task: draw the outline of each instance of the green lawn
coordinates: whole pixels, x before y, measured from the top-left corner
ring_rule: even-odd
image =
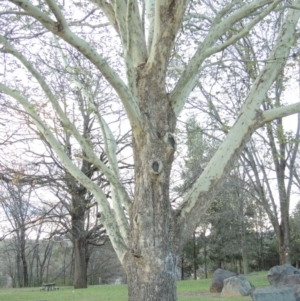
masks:
[[[87,289],[81,289],[75,290],[71,287],[61,287],[59,291],[53,291],[47,292],[43,291],[39,291],[39,288],[5,289],[0,289],[0,301],[77,301],[127,301],[127,285],[100,285],[98,286],[91,286]],[[211,279],[205,279],[201,280],[187,280],[178,282],[178,301],[212,301],[216,300],[221,301],[227,300],[236,301],[246,301],[250,300],[250,297],[236,298],[221,298],[219,294],[209,294],[209,287]],[[260,272],[258,273],[253,273],[247,276],[247,277],[255,287],[259,287],[268,285],[267,276],[267,272]]]

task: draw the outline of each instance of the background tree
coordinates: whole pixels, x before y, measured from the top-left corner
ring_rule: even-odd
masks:
[[[242,157],[244,168],[249,178],[248,189],[257,194],[252,196],[264,207],[273,226],[279,242],[281,263],[290,263],[289,236],[289,218],[290,198],[293,191],[293,183],[295,176],[296,155],[299,147],[299,126],[295,125],[294,132],[290,131],[291,125],[285,124],[281,117],[268,124],[261,130],[254,134],[251,141],[245,149]],[[206,100],[204,104],[198,100],[193,100],[190,104],[205,112],[209,112],[210,127],[205,130],[211,132],[213,128],[222,135],[222,132],[227,134],[240,110],[241,100],[249,92],[261,69],[260,53],[264,51],[269,53],[276,38],[275,33],[269,34],[265,30],[271,23],[275,28],[279,28],[282,22],[283,14],[271,14],[252,31],[258,38],[254,44],[250,36],[244,37],[231,47],[222,53],[222,63],[214,68],[212,73],[207,75],[212,83],[213,88],[200,82],[196,85]],[[298,68],[296,60],[289,62],[289,67],[281,71],[261,106],[264,111],[278,107],[284,104],[289,84],[289,78],[295,80],[298,75],[290,69]],[[273,171],[276,176],[276,184],[274,179]],[[279,206],[276,204],[279,199]]]
[[[13,141],[14,136],[18,136],[15,129],[9,138],[4,141],[2,148],[11,143],[18,144],[19,153],[23,144],[22,154],[26,156],[27,162],[22,161],[23,171],[19,172],[10,166],[10,160],[2,160],[3,171],[2,178],[8,182],[13,180],[18,173],[18,181],[24,183],[47,186],[49,191],[56,197],[50,201],[40,200],[44,205],[53,209],[49,218],[55,223],[59,223],[63,226],[54,232],[47,234],[50,238],[55,235],[69,233],[74,247],[74,288],[87,288],[87,271],[91,248],[88,250],[90,245],[99,242],[99,238],[104,232],[103,227],[96,217],[97,213],[91,208],[97,205],[90,192],[83,186],[78,184],[72,176],[57,159],[57,158],[48,142],[40,136],[36,129],[22,113],[23,120],[18,121],[22,124],[28,124],[31,130],[31,144],[24,144],[25,139]],[[52,85],[57,94],[62,95],[63,109],[72,113],[72,118],[86,139],[95,144],[100,151],[99,158],[106,164],[107,160],[102,148],[102,138],[95,133],[94,118],[88,108],[87,93],[97,87],[96,91],[89,93],[93,96],[94,102],[98,101],[97,95],[106,88],[99,85],[101,78],[94,82],[90,78],[88,66],[81,66],[82,62],[70,49],[63,49],[69,53],[69,60],[78,67],[72,69],[62,50],[51,53],[51,60],[44,59],[44,63],[51,65],[59,73],[63,73],[65,69],[68,73],[63,77],[55,77]],[[107,181],[94,165],[84,159],[85,154],[80,152],[76,146],[72,145],[70,135],[58,122],[53,125],[55,134],[71,160],[75,161],[85,175],[97,182],[99,186],[105,189],[108,185]],[[126,137],[119,137],[120,149],[126,148]],[[10,105],[6,109],[6,113],[14,114],[16,108]],[[41,139],[43,144],[34,145],[34,134]],[[67,78],[71,79],[75,87],[68,87]],[[104,111],[106,103],[101,100],[103,104],[98,103]],[[74,102],[79,107],[79,112],[74,111]],[[82,72],[79,77],[78,73],[79,67]],[[106,188],[106,195],[111,195]],[[54,39],[54,45],[59,43]],[[35,170],[34,175],[31,170]],[[125,144],[120,140],[124,140]]]
[[[16,274],[15,276],[11,267],[11,274],[13,281],[13,285],[19,287],[28,287],[30,282],[29,276],[31,276],[29,265],[28,252],[28,244],[27,246],[28,237],[32,229],[32,222],[37,218],[38,213],[32,201],[33,188],[27,185],[17,185],[2,183],[1,190],[1,198],[0,200],[2,209],[5,213],[7,222],[9,223],[12,235],[10,247],[14,252],[13,259],[9,257],[9,261],[13,260],[16,270]]]
[[[297,268],[299,268],[299,264],[300,258],[299,259],[300,243],[300,237],[299,233],[300,227],[300,204],[298,201],[298,203],[293,211],[293,213],[290,220],[291,232],[291,244],[292,264],[295,264]]]
[[[188,243],[184,246],[183,251],[181,258],[181,280],[184,280],[185,276],[185,274],[191,275],[196,281],[197,278],[197,271],[199,267],[203,262],[204,264],[204,260],[200,251],[202,247],[201,240],[200,238],[199,240],[199,234],[195,231],[191,240],[187,242]]]

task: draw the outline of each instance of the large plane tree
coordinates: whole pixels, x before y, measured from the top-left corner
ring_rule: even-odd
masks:
[[[2,64],[0,89],[2,105],[15,100],[21,105],[72,176],[93,194],[101,211],[101,221],[105,227],[115,250],[128,276],[129,301],[154,300],[176,300],[176,268],[178,255],[187,238],[193,233],[201,216],[212,202],[223,181],[254,131],[273,119],[286,116],[300,111],[300,102],[263,111],[261,105],[274,81],[283,68],[297,39],[297,25],[300,15],[300,1],[259,0],[247,1],[235,0],[231,1],[151,0],[114,0],[66,1],[44,0],[37,1],[21,0],[6,0],[1,2],[0,36]],[[171,205],[169,195],[170,177],[176,144],[175,130],[177,121],[203,70],[221,60],[220,54],[241,38],[250,34],[253,27],[267,17],[275,18],[277,13],[285,17],[276,40],[268,57],[262,57],[261,69],[242,105],[239,115],[226,137],[195,183],[175,207]],[[117,163],[115,139],[101,110],[97,106],[92,94],[87,94],[80,85],[82,76],[97,77],[101,74],[112,87],[111,95],[118,95],[125,111],[132,131],[132,146],[135,176],[133,197],[121,182],[121,173]],[[82,134],[82,129],[72,117],[71,110],[63,110],[60,91],[55,91],[54,72],[49,64],[43,64],[43,55],[51,55],[38,48],[41,42],[55,51],[60,47],[65,57],[65,76],[77,76],[69,87],[77,86],[84,97],[90,101],[89,110],[93,112],[103,136],[109,167],[97,156],[97,146]],[[89,178],[82,172],[75,158],[70,158],[56,137],[53,115],[70,134],[74,142],[86,159],[104,174],[111,187],[111,199]],[[69,51],[74,51],[93,64],[94,69],[84,70],[67,61]],[[61,41],[59,45],[52,43],[54,35]],[[18,79],[21,73],[27,80]],[[112,44],[116,48],[108,52]]]

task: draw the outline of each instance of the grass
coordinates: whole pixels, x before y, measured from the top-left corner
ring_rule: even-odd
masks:
[[[0,289],[0,301],[78,301],[127,301],[127,285],[100,285],[98,286],[91,286],[87,289],[79,289],[75,290],[71,287],[61,287],[59,291],[52,291],[48,292],[44,291],[39,291],[39,288],[4,289]],[[201,280],[187,280],[178,282],[178,301],[217,301],[246,301],[251,300],[250,297],[223,298],[218,294],[209,294],[209,288],[211,279],[203,279]],[[250,280],[255,287],[260,287],[268,285],[267,274],[266,272],[260,272],[247,275],[246,278]]]

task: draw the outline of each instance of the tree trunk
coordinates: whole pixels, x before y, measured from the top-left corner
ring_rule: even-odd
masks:
[[[291,264],[290,243],[290,237],[289,216],[289,200],[286,199],[288,198],[283,198],[283,200],[281,200],[281,215],[280,236],[280,254],[281,264]]]
[[[280,165],[276,168],[278,187],[279,191],[280,203],[281,218],[280,229],[280,241],[279,239],[280,247],[280,258],[281,264],[291,264],[290,243],[290,237],[289,214],[289,205],[290,201],[285,184],[285,174],[284,172],[286,163],[284,159],[280,157]]]
[[[23,287],[28,287],[29,285],[28,271],[28,267],[26,258],[24,254],[21,254],[22,265],[23,269]]]
[[[145,263],[145,259],[131,256],[126,265],[129,301],[173,301],[177,300],[176,291],[176,268],[177,264],[176,259],[176,255],[169,253],[164,258],[160,257],[153,258],[153,262]],[[163,265],[160,263],[163,261]]]
[[[197,266],[196,259],[197,261],[196,245],[196,240],[195,231],[193,234],[193,273],[194,273],[193,277],[195,281],[197,278]]]
[[[289,231],[289,227],[286,227],[284,221],[282,221],[280,226],[279,245],[280,263],[281,264],[291,264],[290,248]]]
[[[77,238],[75,239],[74,240],[74,277],[73,284],[75,289],[78,288],[87,288],[87,273],[86,246],[86,242],[85,238]]]
[[[279,230],[275,231],[277,235],[279,242],[280,264],[291,264],[290,247],[290,241],[289,218],[289,212],[290,196],[287,189],[286,184],[286,180],[285,171],[287,166],[286,151],[286,138],[285,134],[283,130],[282,117],[277,120],[276,134],[273,134],[273,130],[271,124],[267,124],[267,130],[270,142],[271,149],[275,166],[276,178],[278,187],[280,207],[281,222],[280,223]],[[278,139],[279,145],[278,149],[277,149],[274,136],[276,135]],[[280,94],[276,96],[276,100],[277,105],[280,104]],[[276,87],[279,91],[281,88]],[[291,165],[289,168],[293,168]]]
[[[181,280],[184,280],[184,256],[182,256],[181,259]]]
[[[246,228],[245,224],[244,217],[242,217],[242,254],[243,268],[243,272],[244,274],[248,274],[248,254],[247,245],[246,232]]]
[[[73,211],[72,214],[72,229],[71,231],[73,244],[74,258],[74,272],[73,285],[75,289],[80,288],[87,288],[87,249],[85,233],[84,224],[85,215],[84,217],[85,210],[84,207],[83,198],[81,195],[75,196],[73,193],[72,198]]]
[[[17,250],[17,255],[16,266],[17,276],[16,274],[17,282],[17,286],[15,286],[19,288],[22,287],[22,283],[21,268],[21,259],[20,252],[21,251]]]
[[[20,239],[20,255],[22,263],[23,279],[23,285],[24,287],[28,287],[29,285],[28,272],[28,268],[26,256],[26,240],[25,233],[25,229],[22,225]]]
[[[131,235],[130,244],[130,250],[124,258],[124,265],[127,273],[129,300],[133,301],[176,300],[176,271],[179,240],[175,214],[171,206],[169,198],[169,188],[170,172],[175,149],[175,140],[174,136],[175,126],[175,117],[169,99],[163,87],[150,85],[157,82],[157,74],[152,74],[146,69],[147,74],[140,73],[138,89],[140,100],[140,109],[144,117],[143,126],[137,135],[139,139],[133,140],[133,144],[135,168],[135,198],[130,214]]]
[[[204,251],[203,249],[204,261],[204,269],[205,279],[209,278],[208,277],[207,270],[207,246],[205,232],[203,234],[203,247]]]

